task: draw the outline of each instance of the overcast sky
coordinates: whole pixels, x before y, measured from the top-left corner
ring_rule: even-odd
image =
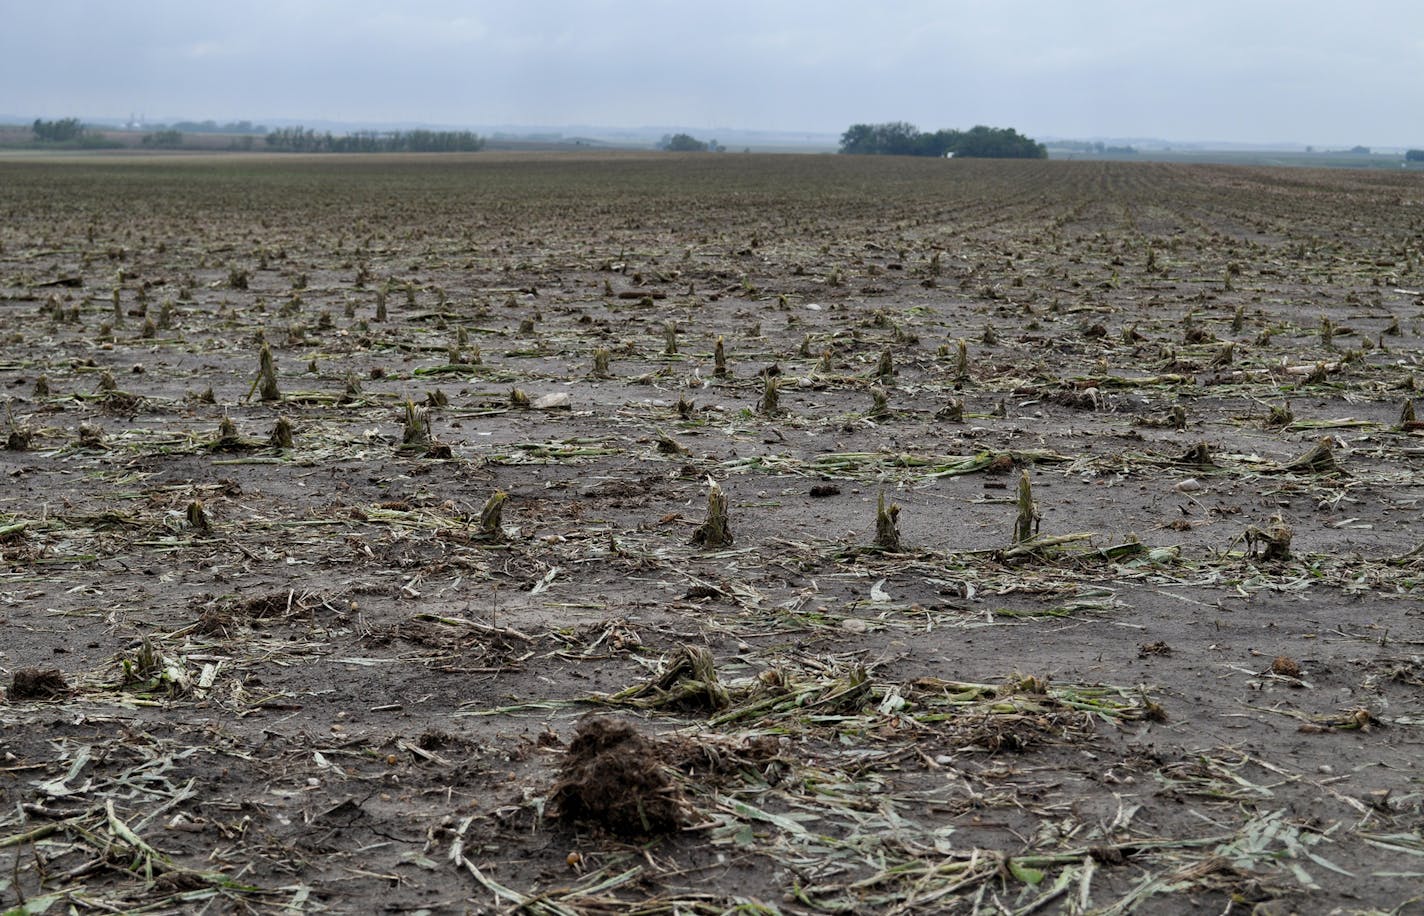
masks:
[[[986,123],[1040,136],[1424,146],[1424,2],[1413,0],[700,0],[696,2],[640,0],[388,0],[0,0],[0,114],[36,117],[147,115],[151,119],[296,119],[460,125],[667,125],[839,133],[852,123],[906,120],[926,130]]]

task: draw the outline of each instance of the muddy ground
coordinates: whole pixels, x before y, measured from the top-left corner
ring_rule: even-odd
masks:
[[[0,373],[8,447],[0,453],[0,904],[11,912],[810,913],[1424,912],[1423,438],[1412,410],[1424,320],[1424,185],[1418,175],[1106,163],[929,161],[836,157],[480,154],[468,157],[225,157],[0,161]]]

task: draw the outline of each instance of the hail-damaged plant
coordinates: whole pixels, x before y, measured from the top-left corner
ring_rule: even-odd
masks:
[[[941,421],[953,423],[964,423],[964,398],[949,398],[944,405],[936,411],[935,418]]]
[[[348,372],[345,377],[343,392],[338,397],[337,403],[341,405],[354,404],[362,399],[362,386],[360,376],[353,372]]]
[[[779,382],[777,377],[769,373],[765,377],[763,391],[757,406],[757,413],[767,417],[774,417],[782,413],[779,404]]]
[[[1176,460],[1179,464],[1202,466],[1212,466],[1214,462],[1209,444],[1205,441],[1201,441],[1191,447]]]
[[[729,546],[733,541],[729,518],[728,502],[725,492],[715,480],[709,477],[708,484],[706,520],[693,532],[692,544],[705,548],[714,549]]]
[[[215,435],[206,445],[206,450],[214,452],[234,452],[241,451],[249,447],[249,443],[242,439],[234,421],[229,416],[223,416]]]
[[[1292,472],[1314,474],[1333,474],[1341,471],[1334,452],[1334,441],[1331,436],[1320,437],[1311,448],[1293,460],[1283,465],[1284,469]]]
[[[496,491],[487,500],[481,511],[479,522],[479,534],[483,539],[498,541],[505,539],[505,533],[502,525],[503,509],[509,495],[502,491]]]
[[[429,419],[427,410],[408,399],[404,404],[402,439],[400,450],[404,452],[425,451],[429,449],[432,441],[429,426]]]
[[[1282,429],[1294,422],[1295,416],[1288,400],[1278,405],[1271,405],[1264,423],[1265,427],[1269,429]]]
[[[893,503],[887,505],[883,490],[878,497],[875,530],[874,546],[888,552],[899,552],[902,548],[901,536],[898,525],[900,507]]]
[[[1243,535],[1251,558],[1259,557],[1262,562],[1281,562],[1291,559],[1291,545],[1294,532],[1279,513],[1272,517],[1264,529],[1253,525],[1248,526]]]
[[[259,352],[259,364],[257,374],[244,400],[249,400],[255,391],[262,402],[280,401],[282,397],[278,382],[274,359],[269,345],[264,342]]]
[[[659,454],[671,456],[680,456],[690,454],[690,450],[664,431],[659,428],[656,432],[656,449]]]
[[[880,355],[875,369],[874,376],[883,383],[893,380],[896,374],[892,352],[888,349],[883,349]]]
[[[123,686],[128,689],[148,693],[163,693],[171,697],[185,696],[193,690],[194,682],[186,667],[186,660],[181,657],[176,658],[163,652],[150,637],[145,636],[136,650],[121,656],[120,661]]]
[[[967,340],[959,337],[956,341],[956,351],[954,375],[955,381],[961,384],[970,381],[970,373]]]
[[[882,419],[889,416],[890,412],[888,400],[889,396],[887,390],[879,385],[871,386],[870,392],[872,396],[872,404],[868,413],[869,418]]]
[[[78,429],[76,443],[79,448],[93,450],[104,450],[108,448],[108,437],[102,426],[86,423],[81,423]]]
[[[7,435],[5,449],[12,451],[25,451],[31,446],[32,432],[28,427],[16,422],[10,405],[7,401],[6,407]]]
[[[210,529],[210,521],[209,516],[202,502],[198,500],[193,500],[188,505],[185,512],[186,522],[189,527],[197,531],[206,532]]]
[[[1399,425],[1402,430],[1407,431],[1411,431],[1420,428],[1420,424],[1416,417],[1415,406],[1412,398],[1406,398],[1401,409]]]
[[[610,367],[611,354],[608,349],[599,347],[593,351],[593,367],[590,376],[597,379],[609,379],[613,377]]]
[[[268,442],[270,447],[280,450],[290,450],[294,448],[294,439],[293,428],[289,420],[285,417],[278,417],[269,435]]]
[[[1016,505],[1017,509],[1013,531],[1013,544],[1018,545],[1026,543],[1038,535],[1041,522],[1041,514],[1033,498],[1032,487],[1028,471],[1021,472],[1017,486]]]
[[[712,652],[704,647],[683,645],[664,660],[661,670],[652,678],[609,695],[594,695],[593,701],[615,705],[627,705],[645,709],[696,709],[713,714],[732,705],[732,698],[719,678]]]

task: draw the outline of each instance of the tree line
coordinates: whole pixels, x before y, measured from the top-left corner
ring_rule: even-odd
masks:
[[[932,132],[923,132],[908,122],[888,122],[879,124],[853,124],[841,137],[840,152],[844,154],[897,155],[939,157],[949,156],[979,158],[1047,158],[1046,147],[1010,128],[995,128],[979,125],[967,131],[944,129]]]
[[[101,149],[117,147],[123,145],[107,138],[100,132],[88,129],[79,118],[70,118],[51,120],[36,119],[30,126],[37,143],[86,149]]]
[[[182,132],[203,133],[262,134],[267,132],[267,128],[263,125],[244,120],[220,124],[212,119],[201,121],[180,121],[171,125],[171,129]],[[165,125],[157,125],[158,129],[162,129]]]
[[[439,131],[421,130],[385,132],[364,131],[338,136],[297,126],[273,130],[265,138],[266,145],[275,151],[293,152],[381,153],[386,152],[471,152],[481,150],[485,144],[485,139],[470,131]]]
[[[66,118],[55,120],[46,120],[36,119],[32,125],[32,130],[37,140],[43,142],[60,143],[77,141],[83,138],[85,130],[81,121],[77,118]]]

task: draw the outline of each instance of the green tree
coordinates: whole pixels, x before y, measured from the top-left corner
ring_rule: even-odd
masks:
[[[876,137],[875,126],[870,124],[854,124],[843,133],[840,140],[840,152],[846,154],[874,154],[880,151],[876,147]]]
[[[916,155],[936,157],[944,157],[954,150],[961,140],[963,135],[960,131],[949,129],[943,129],[932,133],[924,133],[919,136],[916,146]]]
[[[183,135],[181,131],[172,129],[166,129],[145,134],[140,141],[144,147],[173,149],[180,148],[183,142]]]
[[[709,150],[709,144],[684,133],[679,133],[671,136],[665,136],[657,143],[660,149],[673,152],[705,152]]]
[[[62,143],[80,140],[85,131],[80,120],[76,118],[66,118],[59,120],[47,121],[39,119],[35,120],[32,127],[36,139],[42,142]]]
[[[362,131],[340,136],[329,133],[322,134],[300,127],[277,129],[268,134],[265,141],[269,148],[280,151],[303,152],[370,153],[399,152],[472,152],[481,150],[485,144],[485,139],[470,131],[438,131],[422,130],[386,132]]]
[[[997,129],[978,125],[961,135],[953,150],[956,156],[976,158],[1046,158],[1046,147],[1020,134],[1012,128]]]
[[[907,122],[890,122],[878,126],[879,143],[884,153],[891,155],[917,155],[920,144],[920,133],[914,125]]]
[[[949,129],[928,133],[920,132],[914,125],[904,122],[888,122],[880,124],[853,124],[841,137],[841,153],[853,154],[908,155],[940,157],[952,154],[957,156],[1007,158],[1046,158],[1046,147],[1009,128],[992,128],[980,125],[966,132]]]
[[[1424,162],[1424,149],[1411,149],[1406,152],[1405,159],[1410,162]]]

